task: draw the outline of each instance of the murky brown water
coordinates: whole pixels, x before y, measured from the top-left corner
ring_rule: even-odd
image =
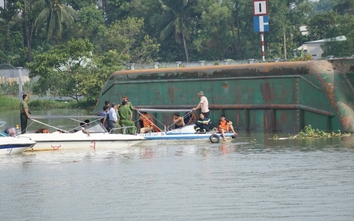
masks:
[[[331,139],[274,141],[267,139],[267,135],[260,133],[247,134],[240,131],[235,143],[224,145],[219,144],[201,145],[144,147],[105,151],[61,151],[29,153],[11,156],[0,156],[0,195],[2,204],[0,208],[0,220],[251,220],[353,220],[354,213],[354,137],[348,137]],[[0,120],[12,119],[11,117],[3,118],[5,113],[0,113]]]

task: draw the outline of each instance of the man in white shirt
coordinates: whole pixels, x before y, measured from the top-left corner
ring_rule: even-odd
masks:
[[[110,109],[108,113],[109,117],[109,132],[114,133],[114,131],[110,131],[114,128],[116,128],[116,124],[118,119],[117,114],[118,108],[118,104],[112,104],[112,107]]]
[[[204,116],[204,117],[208,118],[209,116],[209,107],[208,100],[204,95],[203,91],[198,92],[200,93],[196,93],[199,95],[200,101],[198,105],[196,106],[198,107],[193,108],[193,110],[197,110],[197,109],[201,108],[201,112]]]

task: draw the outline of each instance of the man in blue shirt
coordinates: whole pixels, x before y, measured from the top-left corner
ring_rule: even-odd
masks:
[[[108,113],[110,108],[108,107],[110,106],[105,106],[107,105],[103,106],[103,110],[98,113],[97,116],[99,116],[104,117],[100,120],[102,124],[108,131],[109,127],[109,113]]]

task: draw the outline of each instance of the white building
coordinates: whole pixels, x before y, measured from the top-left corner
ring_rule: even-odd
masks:
[[[306,42],[301,46],[296,49],[294,49],[294,54],[295,56],[297,51],[302,51],[303,49],[304,54],[311,54],[312,58],[316,60],[318,60],[322,58],[323,51],[321,47],[325,42],[330,42],[345,41],[348,39],[344,36],[340,36],[332,38],[324,39]]]

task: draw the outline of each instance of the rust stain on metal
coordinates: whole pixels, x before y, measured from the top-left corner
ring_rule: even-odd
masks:
[[[154,90],[155,95],[155,99],[158,100],[160,99],[160,93],[158,89],[156,87]]]
[[[225,89],[229,88],[228,87],[228,84],[226,83],[225,83],[221,86]]]
[[[272,95],[271,88],[268,81],[266,79],[264,84],[261,84],[261,92],[263,100],[267,103],[270,103],[272,101],[273,97]]]
[[[263,116],[264,122],[264,126],[265,128],[269,128],[269,124],[268,119],[266,112],[264,112],[265,114]]]
[[[220,65],[212,66],[198,66],[194,67],[172,68],[150,69],[143,69],[129,70],[117,71],[112,74],[113,77],[116,78],[129,80],[134,78],[138,78],[147,79],[154,78],[152,79],[171,77],[176,78],[176,75],[180,75],[179,78],[186,78],[199,76],[208,77],[238,76],[243,76],[247,75],[251,76],[258,75],[264,75],[270,73],[273,75],[296,74],[300,73],[303,74],[307,74],[309,69],[313,62],[311,61],[304,61],[300,62],[263,63],[245,64]]]
[[[350,130],[353,126],[353,120],[351,116],[353,116],[354,112],[352,108],[347,104],[346,104],[343,102],[338,102],[338,106],[339,106],[343,113],[345,113],[344,116],[341,117],[340,120],[344,130]]]
[[[287,118],[287,117],[286,113],[283,113],[281,118],[284,123],[286,122]]]
[[[174,92],[174,88],[172,87],[168,87],[168,89],[169,101],[172,103],[174,103],[174,96],[175,98]]]
[[[335,96],[333,92],[335,87],[333,86],[332,82],[327,83],[323,77],[318,73],[323,73],[330,74],[334,72],[331,63],[327,62],[328,63],[321,62],[319,63],[313,63],[315,64],[311,66],[311,71],[313,74],[314,72],[317,79],[322,84],[323,88],[327,95],[330,102],[335,110],[338,111],[338,107],[337,103],[335,99]]]

